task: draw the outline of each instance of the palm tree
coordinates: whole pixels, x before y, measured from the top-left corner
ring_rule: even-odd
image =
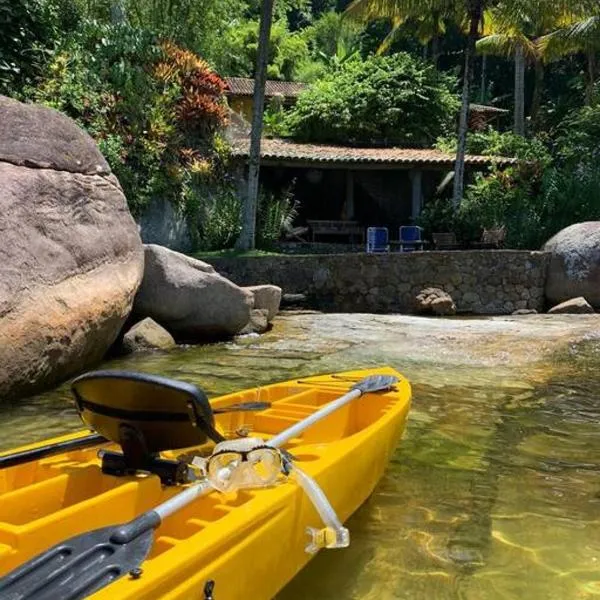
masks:
[[[450,20],[466,28],[468,35],[464,61],[462,94],[462,98],[458,129],[458,141],[454,177],[453,203],[456,208],[462,199],[464,184],[464,165],[468,124],[468,115],[473,73],[473,65],[475,54],[475,43],[479,36],[484,10],[493,0],[353,0],[348,9],[348,14],[365,21],[380,19],[391,19],[393,30],[409,19],[424,20],[434,15],[439,21]]]
[[[476,46],[478,53],[513,57],[515,65],[514,115],[514,132],[519,135],[525,135],[525,68],[528,63],[533,65],[535,70],[535,79],[530,116],[534,122],[540,107],[544,73],[544,65],[549,59],[549,55],[541,45],[537,43],[536,38],[559,26],[574,22],[570,11],[558,1],[550,4],[528,0],[525,2],[513,1],[508,11],[506,4],[499,4],[485,14],[484,37],[477,42]]]
[[[595,12],[599,14],[590,14],[586,17],[540,38],[537,43],[541,51],[545,53],[550,59],[557,59],[568,54],[584,53],[587,59],[587,66],[585,100],[586,105],[591,105],[594,101],[594,86],[597,74],[597,54],[600,50],[600,10],[596,4]]]
[[[257,57],[254,82],[253,113],[249,157],[247,191],[243,206],[242,231],[236,243],[236,248],[242,250],[254,249],[255,245],[256,216],[258,199],[260,160],[260,148],[263,123],[265,88],[271,27],[273,15],[273,0],[262,0]]]
[[[450,16],[453,4],[451,0],[425,0],[418,2],[411,0],[390,1],[382,0],[352,0],[346,11],[346,15],[355,20],[364,23],[380,19],[388,19],[391,24],[391,29],[378,48],[377,53],[382,54],[388,51],[397,38],[402,26],[406,23],[412,23],[416,25],[416,34],[426,53],[427,45],[431,42],[431,60],[436,66],[439,55],[439,40],[446,30],[446,21]]]

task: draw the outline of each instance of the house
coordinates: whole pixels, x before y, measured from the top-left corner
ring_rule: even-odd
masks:
[[[425,200],[435,195],[442,181],[449,182],[448,173],[454,169],[455,156],[433,149],[393,148],[364,148],[330,145],[298,143],[277,139],[263,139],[261,143],[261,183],[268,188],[281,189],[294,182],[293,192],[300,205],[300,220],[321,219],[360,222],[363,226],[376,225],[388,226],[392,232],[401,225],[412,223],[419,217]],[[505,166],[515,162],[510,158],[467,155],[465,161],[466,172],[486,169],[492,165]],[[249,156],[249,139],[239,138],[233,141],[232,158],[242,166]]]
[[[261,142],[261,186],[275,191],[285,189],[293,183],[293,193],[300,206],[299,223],[305,223],[311,220],[321,220],[359,223],[361,227],[384,226],[396,231],[399,226],[416,222],[426,200],[433,197],[451,182],[455,156],[433,149],[392,147],[359,147],[325,144],[300,143],[287,140],[263,138]],[[249,137],[253,103],[254,79],[226,78],[228,100],[232,114],[229,136],[232,143],[232,157],[241,174],[249,155]],[[292,105],[306,86],[300,83],[267,81],[266,98],[279,96],[285,104]],[[467,155],[465,161],[467,176],[474,171],[486,169],[493,165],[501,166],[513,163],[513,159],[495,157]],[[499,109],[475,104],[471,114],[471,127],[479,129],[485,123],[505,113]]]
[[[244,118],[247,122],[251,122],[254,90],[254,78],[226,77],[225,81],[227,85],[226,94],[230,108],[235,114]],[[309,87],[305,83],[284,81],[267,80],[265,86],[265,104],[275,97],[281,98],[284,106],[290,106],[294,104],[301,93]],[[471,103],[469,113],[469,127],[473,130],[480,130],[491,124],[497,125],[504,116],[509,114],[508,110],[486,105]]]
[[[227,85],[226,94],[228,100],[229,106],[233,112],[250,122],[252,118],[252,114],[254,87],[254,79],[237,77],[228,77],[224,78]],[[297,99],[301,92],[307,88],[307,84],[295,82],[267,80],[265,87],[265,100],[267,105],[270,99],[277,97],[281,98],[284,106],[292,105]]]

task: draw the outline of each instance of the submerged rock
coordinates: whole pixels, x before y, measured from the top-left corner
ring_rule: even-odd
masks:
[[[269,329],[268,312],[266,309],[252,309],[250,316],[250,320],[246,326],[240,331],[241,335],[252,333],[264,333]]]
[[[594,310],[584,297],[576,297],[561,303],[551,308],[548,312],[550,314],[587,314],[594,313]]]
[[[545,293],[547,300],[550,304],[557,304],[572,298],[583,296],[595,308],[600,308],[600,221],[594,221],[575,224],[562,230],[553,237],[544,245],[543,250],[548,251],[552,254],[545,286]]]
[[[163,350],[167,350],[176,346],[176,342],[169,332],[155,322],[151,318],[147,317],[133,326],[123,337],[122,349],[126,353],[132,353],[138,351],[157,349]]]
[[[217,273],[211,265],[163,247],[152,245],[145,245],[145,263],[144,276],[134,303],[134,313],[137,318],[150,317],[169,331],[178,341],[191,342],[228,337],[237,334],[250,321],[250,311],[253,305],[253,295]]]
[[[266,309],[268,314],[268,322],[272,321],[279,311],[282,295],[282,290],[280,287],[273,285],[258,285],[246,287],[243,289],[250,291],[254,297],[254,309]]]
[[[0,96],[0,275],[0,398],[4,399],[32,393],[50,386],[98,362],[116,338],[128,315],[143,272],[143,253],[141,241],[121,188],[91,137],[67,117],[49,108],[25,104]]]

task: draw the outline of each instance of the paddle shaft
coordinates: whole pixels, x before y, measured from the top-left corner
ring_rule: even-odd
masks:
[[[354,389],[343,396],[333,401],[320,409],[316,412],[272,438],[268,443],[268,446],[279,447],[305,430],[312,425],[348,403],[362,395],[363,391],[359,389]],[[176,512],[197,498],[211,492],[213,488],[206,482],[202,482],[187,489],[155,508],[153,512],[155,512],[160,516],[161,520]]]
[[[94,446],[109,441],[100,434],[94,433],[87,436],[61,442],[52,443],[0,457],[0,469],[6,468],[22,464],[64,452],[82,449]]]

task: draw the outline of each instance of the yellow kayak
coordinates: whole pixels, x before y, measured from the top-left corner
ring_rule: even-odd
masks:
[[[282,464],[294,465],[320,488],[342,523],[372,494],[403,432],[412,395],[408,381],[389,367],[302,378],[246,390],[212,399],[204,405],[201,392],[189,385],[141,376],[142,386],[126,378],[86,378],[73,387],[78,411],[89,429],[0,454],[0,598],[30,600],[90,598],[94,600],[192,600],[272,599],[315,555],[307,552],[307,527],[320,528],[323,545],[330,539],[316,506],[288,470],[267,482],[270,465],[261,453],[255,476],[264,477],[265,485],[253,487],[242,477],[236,490],[232,473],[222,466],[232,450],[214,450],[233,441],[261,439],[265,443],[235,450],[245,461],[254,451],[278,454],[271,447],[282,448]],[[148,513],[155,516],[154,531],[144,537],[147,547],[136,560],[136,566],[124,574],[105,563],[103,555],[90,560],[84,575],[69,576],[70,563],[92,532],[127,522]],[[361,391],[339,408],[325,414],[340,398],[349,398],[358,384],[377,375],[393,376],[394,385],[380,391]],[[39,554],[77,536],[79,541],[54,553],[55,567],[40,566]],[[154,509],[199,487],[202,494],[158,515]],[[214,477],[221,477],[224,491],[207,488],[212,464]],[[312,415],[319,419],[301,432],[298,428]],[[20,586],[23,573],[36,583]],[[62,563],[68,567],[56,575]]]

